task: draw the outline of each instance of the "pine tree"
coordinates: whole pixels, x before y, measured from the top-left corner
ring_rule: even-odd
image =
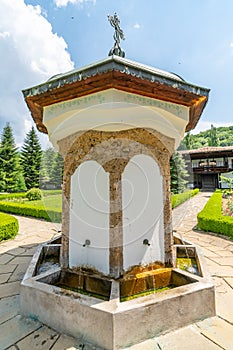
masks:
[[[9,192],[13,192],[18,190],[18,177],[20,173],[20,166],[18,156],[17,148],[15,144],[12,128],[8,122],[3,130],[1,139],[0,154],[0,191]]]
[[[53,165],[51,177],[51,181],[55,186],[58,189],[60,189],[62,184],[63,172],[63,158],[58,152],[55,157],[54,165]]]
[[[211,124],[211,128],[209,133],[210,137],[209,135],[208,145],[211,146],[215,146],[215,147],[219,145],[219,141],[217,136],[217,132],[216,128],[212,125]]]
[[[181,155],[177,152],[175,152],[172,156],[170,160],[170,165],[171,185],[171,192],[175,194],[180,193],[184,191],[186,187],[188,175],[188,171],[186,170],[186,166],[185,161]]]
[[[55,150],[51,147],[50,147],[46,149],[44,153],[44,161],[47,174],[49,178],[49,180],[51,180],[51,176],[53,167],[54,165],[56,154]]]
[[[24,177],[27,189],[30,189],[34,187],[39,187],[39,182],[40,168],[41,162],[42,152],[40,144],[39,139],[33,126],[32,129],[28,132],[24,141],[24,142],[21,153],[21,163],[23,170]]]

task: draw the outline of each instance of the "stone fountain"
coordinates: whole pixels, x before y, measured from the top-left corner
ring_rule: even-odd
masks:
[[[57,330],[82,339],[105,349],[120,349],[204,318],[215,315],[214,288],[205,267],[204,261],[197,248],[189,242],[184,242],[177,236],[173,237],[170,185],[170,158],[186,131],[193,129],[198,121],[208,98],[209,90],[186,82],[179,76],[117,56],[111,55],[106,59],[73,71],[55,76],[43,84],[23,91],[25,99],[37,127],[41,132],[48,133],[51,142],[64,158],[62,226],[62,236],[40,247],[33,258],[21,286],[21,310],[24,315],[35,318]],[[198,269],[197,274],[182,270],[176,266],[176,258],[185,256],[195,258]],[[57,262],[46,269],[40,268],[50,256],[56,257]]]

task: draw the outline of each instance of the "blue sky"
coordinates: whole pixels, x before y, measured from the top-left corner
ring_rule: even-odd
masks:
[[[126,39],[121,45],[126,53],[126,58],[130,59],[178,74],[189,82],[206,87],[211,89],[210,98],[199,123],[196,131],[208,128],[212,123],[216,126],[227,125],[233,125],[233,22],[232,18],[233,10],[233,0],[227,0],[79,0],[0,0],[0,45],[0,54],[3,58],[0,70],[0,80],[4,83],[0,89],[0,105],[0,129],[7,120],[12,123],[18,144],[22,143],[25,133],[31,125],[31,118],[21,95],[21,90],[44,81],[54,74],[83,66],[107,57],[109,51],[113,44],[113,30],[107,19],[107,14],[112,14],[116,11],[121,20],[121,26],[124,31]],[[5,92],[5,81],[9,86],[9,91]],[[13,78],[14,83],[10,82]]]

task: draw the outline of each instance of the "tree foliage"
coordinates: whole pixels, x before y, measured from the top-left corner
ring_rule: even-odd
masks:
[[[211,146],[215,146],[215,147],[219,145],[219,141],[217,136],[217,132],[216,128],[212,125],[211,124],[211,128],[209,132],[209,136],[208,145]]]
[[[170,165],[171,185],[171,191],[173,194],[177,194],[182,192],[185,190],[187,182],[188,182],[187,179],[189,175],[187,170],[185,161],[181,155],[177,152],[175,152],[171,158],[170,161]]]
[[[211,129],[206,130],[194,135],[194,134],[187,133],[181,143],[178,150],[195,149],[210,146],[218,146],[222,147],[227,146],[233,146],[233,126],[225,127],[215,127],[212,125]]]
[[[30,189],[35,187],[39,187],[40,168],[41,164],[42,150],[40,144],[39,139],[33,126],[30,131],[27,133],[21,152],[21,162],[23,170],[23,172],[27,189]]]
[[[52,170],[51,177],[51,181],[54,185],[57,188],[61,188],[62,181],[63,175],[63,157],[58,153],[56,153]]]
[[[41,165],[40,180],[40,184],[41,188],[55,188],[60,189],[62,184],[63,172],[63,160],[62,156],[58,153],[51,147],[48,147],[43,153],[43,155]]]
[[[21,172],[18,153],[15,143],[12,129],[9,123],[7,123],[3,130],[1,139],[0,154],[0,192],[9,192],[18,191],[24,188],[19,188],[24,185],[18,181]]]

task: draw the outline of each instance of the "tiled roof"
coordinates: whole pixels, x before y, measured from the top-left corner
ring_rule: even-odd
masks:
[[[214,147],[208,146],[207,147],[203,147],[198,149],[184,150],[179,151],[180,154],[191,154],[206,153],[217,152],[232,151],[233,153],[233,146],[218,147]]]

